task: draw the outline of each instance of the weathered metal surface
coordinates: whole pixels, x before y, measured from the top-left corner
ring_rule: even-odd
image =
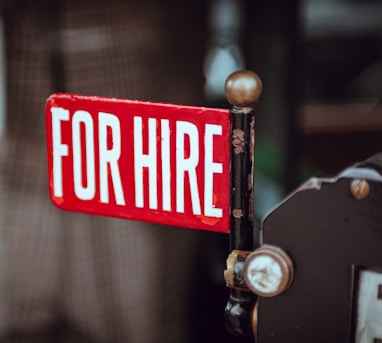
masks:
[[[254,121],[253,106],[257,101],[261,92],[261,82],[257,74],[249,71],[234,72],[228,77],[225,87],[227,99],[233,106],[231,113],[231,217],[230,250],[236,250],[251,251],[259,242],[260,232],[253,222],[253,175],[254,153]],[[233,334],[240,335],[252,335],[252,314],[256,297],[243,287],[236,287],[230,289],[230,296],[225,311],[226,329]]]
[[[360,268],[370,269],[382,269],[382,177],[380,173],[382,157],[377,156],[344,171],[334,178],[312,178],[284,201],[266,217],[263,223],[263,244],[281,246],[292,259],[295,269],[294,279],[292,284],[285,292],[274,298],[259,298],[257,338],[260,343],[279,342],[332,342],[345,343],[354,342],[357,323],[357,287],[359,275],[354,271]],[[355,197],[351,190],[354,180],[365,180],[369,186],[368,192],[357,190]]]
[[[248,288],[245,283],[243,275],[244,265],[246,260],[248,256],[251,252],[249,251],[245,251],[233,250],[228,257],[226,264],[227,268],[224,272],[224,277],[227,287],[232,288],[238,290],[243,290],[248,292]]]

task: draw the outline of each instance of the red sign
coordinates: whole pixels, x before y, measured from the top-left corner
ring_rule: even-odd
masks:
[[[49,180],[50,196],[54,204],[61,209],[122,218],[221,232],[229,232],[230,185],[229,144],[230,117],[228,110],[143,102],[102,97],[84,96],[65,94],[55,94],[48,99],[46,107],[46,124]]]

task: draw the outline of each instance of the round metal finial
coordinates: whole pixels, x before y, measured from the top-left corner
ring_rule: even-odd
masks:
[[[261,94],[262,88],[262,83],[260,77],[255,73],[251,71],[246,70],[244,71],[237,71],[232,73],[227,79],[225,85],[225,91],[228,102],[232,105],[236,107],[246,107],[254,105],[258,100]]]

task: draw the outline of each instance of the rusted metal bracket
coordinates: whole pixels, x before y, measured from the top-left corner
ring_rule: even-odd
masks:
[[[227,287],[241,291],[245,291],[248,292],[249,290],[245,282],[243,273],[244,267],[245,262],[247,258],[252,252],[248,251],[232,250],[227,259],[226,267],[227,267],[224,273],[224,277]]]

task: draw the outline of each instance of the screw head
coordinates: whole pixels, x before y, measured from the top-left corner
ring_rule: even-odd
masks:
[[[293,278],[293,264],[289,257],[280,248],[268,245],[264,245],[256,250],[248,256],[245,263],[243,272],[245,281],[248,288],[257,295],[263,297],[274,297],[285,291],[291,283]]]
[[[226,97],[229,103],[234,106],[239,107],[244,107],[253,106],[258,100],[261,94],[262,88],[262,83],[260,77],[255,73],[251,71],[246,70],[244,71],[237,71],[232,73],[227,79],[225,85],[225,89]]]
[[[368,182],[366,180],[362,179],[355,179],[351,181],[350,185],[350,189],[351,193],[355,199],[360,200],[364,199],[369,195],[370,191],[370,186]]]

